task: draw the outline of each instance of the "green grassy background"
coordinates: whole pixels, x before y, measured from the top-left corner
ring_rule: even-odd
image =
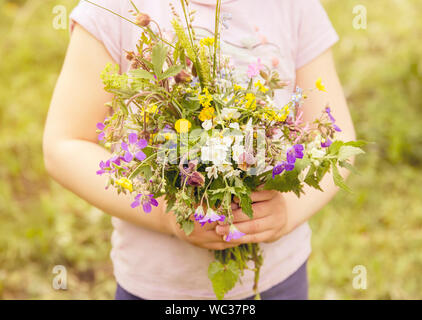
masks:
[[[422,293],[422,199],[421,195],[422,183],[421,167],[422,157],[422,91],[422,20],[417,16],[422,10],[422,3],[417,0],[388,1],[382,0],[325,0],[324,5],[342,41],[333,48],[338,68],[360,139],[377,142],[367,148],[367,155],[358,159],[357,164],[361,174],[348,180],[355,194],[339,193],[334,200],[311,221],[313,232],[313,252],[309,262],[310,296],[315,299],[422,299]],[[111,225],[108,217],[59,186],[48,177],[43,166],[41,147],[43,127],[52,91],[62,63],[68,40],[68,30],[52,29],[53,7],[62,3],[55,0],[8,1],[0,0],[0,147],[0,299],[63,299],[67,298],[86,299],[112,298],[115,287],[109,258]],[[68,268],[68,290],[58,292],[52,289],[53,267],[61,264]],[[368,25],[366,30],[356,30],[352,27],[353,7],[359,4],[365,5],[368,11]],[[353,267],[362,264],[367,270],[367,290],[353,289]],[[63,2],[69,13],[77,0]]]

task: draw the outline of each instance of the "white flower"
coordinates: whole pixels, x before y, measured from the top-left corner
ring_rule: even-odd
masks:
[[[212,176],[213,177],[215,178],[213,179],[217,179],[218,177],[218,171],[217,166],[213,165],[214,166],[208,167],[205,169],[207,173],[207,176],[210,180]]]
[[[243,145],[234,145],[232,148],[232,154],[233,162],[234,160],[237,164],[239,161],[239,156],[246,151]]]
[[[212,120],[205,120],[202,124],[203,129],[206,129],[204,130],[209,131],[213,126]]]
[[[236,130],[240,130],[239,123],[235,122],[234,123],[230,123],[229,128],[235,129]]]
[[[223,177],[227,178],[234,177],[238,177],[242,171],[237,169],[233,169],[235,170],[231,170]]]
[[[204,161],[210,161],[217,165],[225,163],[227,163],[226,159],[227,157],[228,149],[225,145],[217,144],[215,145],[202,147],[201,150],[201,160]]]
[[[238,119],[241,115],[239,111],[238,113],[238,110],[234,108],[223,108],[221,111],[221,115],[223,119],[229,121],[233,119]]]

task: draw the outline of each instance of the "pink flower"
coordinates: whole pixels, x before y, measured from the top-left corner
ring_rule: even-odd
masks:
[[[259,75],[260,70],[262,70],[263,66],[259,57],[256,63],[252,63],[248,66],[247,75],[251,79]]]

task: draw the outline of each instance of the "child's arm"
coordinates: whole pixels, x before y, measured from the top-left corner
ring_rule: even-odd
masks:
[[[254,214],[254,219],[250,220],[241,210],[235,210],[236,225],[239,230],[248,235],[232,242],[242,243],[255,242],[272,242],[277,240],[282,236],[292,231],[301,224],[309,219],[333,198],[338,189],[333,182],[331,175],[327,175],[321,182],[322,192],[307,186],[305,188],[305,194],[299,198],[293,193],[282,194],[274,191],[265,191],[257,192],[252,195]],[[304,121],[312,121],[320,116],[327,103],[329,103],[337,125],[343,130],[336,136],[341,140],[347,141],[355,140],[355,133],[352,121],[334,63],[330,49],[308,64],[297,70],[297,85],[304,89],[314,88],[316,79],[321,77],[328,93],[316,92],[311,94],[304,107]],[[217,234],[228,234],[228,226],[217,226]],[[346,178],[347,171],[343,169],[339,172]]]
[[[132,209],[129,204],[134,200],[128,195],[118,195],[113,188],[105,189],[107,177],[96,175],[100,161],[110,158],[110,153],[97,144],[96,123],[103,121],[107,114],[107,108],[103,105],[112,99],[111,95],[105,92],[100,78],[100,74],[106,64],[113,60],[103,45],[81,27],[76,25],[72,35],[65,61],[54,92],[49,111],[45,128],[43,145],[45,164],[50,175],[62,185],[90,203],[111,215],[152,230],[167,234],[173,234],[198,246],[212,249],[221,248],[226,245],[210,226],[196,229],[191,237],[184,237],[177,228],[174,215],[164,213],[165,202],[161,197],[158,207],[153,207],[153,211],[149,214],[145,214],[138,209]]]

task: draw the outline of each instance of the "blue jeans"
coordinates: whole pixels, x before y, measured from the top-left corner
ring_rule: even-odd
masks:
[[[307,261],[301,267],[285,280],[271,288],[261,293],[261,300],[308,300],[308,289],[307,266]],[[117,283],[117,289],[115,295],[115,300],[147,300],[136,296],[128,292],[124,289]],[[245,299],[243,300],[254,300],[254,295]]]

